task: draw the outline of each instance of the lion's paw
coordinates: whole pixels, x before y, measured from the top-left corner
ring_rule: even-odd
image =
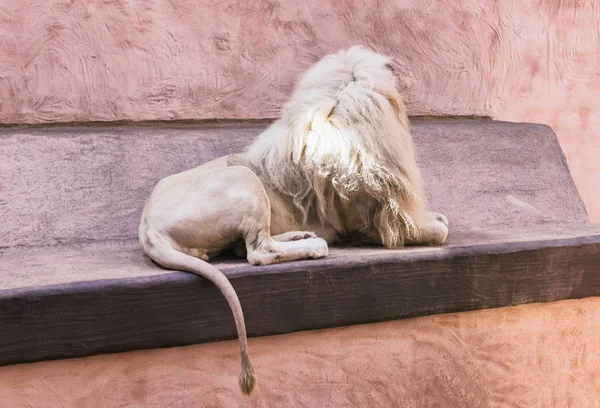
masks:
[[[309,250],[308,255],[309,258],[314,259],[322,258],[328,256],[329,252],[327,243],[324,239],[320,238],[313,238],[305,242],[309,245],[308,250]]]

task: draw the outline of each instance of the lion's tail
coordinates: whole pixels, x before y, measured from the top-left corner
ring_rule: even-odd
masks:
[[[145,252],[150,258],[163,267],[174,270],[179,270],[191,272],[211,281],[222,293],[226,299],[233,314],[237,330],[240,346],[242,369],[239,378],[239,386],[244,394],[249,394],[253,391],[256,381],[247,350],[247,340],[245,324],[242,309],[237,295],[232,285],[223,273],[213,266],[202,260],[175,250],[171,245],[167,237],[150,228],[140,234],[140,243]]]

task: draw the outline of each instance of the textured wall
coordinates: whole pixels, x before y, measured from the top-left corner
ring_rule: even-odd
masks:
[[[600,2],[589,0],[460,0],[454,1],[412,0],[382,1],[336,0],[332,2],[268,0],[245,1],[127,0],[92,0],[83,2],[71,0],[5,0],[0,3],[0,123],[35,123],[81,121],[275,117],[299,73],[325,53],[359,42],[394,55],[403,74],[411,114],[488,115],[498,119],[547,123],[558,133],[577,184],[593,221],[600,221],[600,117]]]
[[[236,384],[239,367],[239,349],[236,341],[208,344],[175,349],[157,350],[0,368],[0,405],[8,407],[240,407],[433,407],[588,408],[597,407],[600,390],[600,343],[597,339],[600,328],[600,298],[464,313],[255,339],[250,339],[250,350],[259,379],[259,388],[246,404]]]

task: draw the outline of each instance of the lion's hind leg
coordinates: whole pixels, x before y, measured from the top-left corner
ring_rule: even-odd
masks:
[[[274,238],[268,237],[261,242],[256,248],[251,248],[247,247],[248,253],[248,261],[254,265],[265,265],[289,261],[305,259],[315,259],[324,257],[328,255],[328,246],[326,241],[321,238],[305,238],[283,242],[277,241]]]
[[[229,193],[228,200],[232,195],[236,200],[235,210],[240,216],[240,226],[239,233],[243,238],[245,245],[248,263],[255,265],[264,265],[295,260],[320,258],[328,255],[328,245],[324,239],[316,237],[315,232],[299,231],[293,231],[272,237],[270,233],[271,217],[271,210],[269,198],[259,178],[247,168],[239,166],[236,169],[236,179],[238,183],[243,183],[243,190],[240,186],[233,192]],[[234,248],[234,253],[238,256],[243,254],[243,249],[238,246]]]
[[[272,235],[272,240],[278,242],[288,242],[304,240],[313,238],[317,238],[317,236],[314,232],[302,231],[291,231],[289,232],[273,236]],[[248,252],[246,247],[243,243],[234,247],[234,255],[239,258],[247,258]],[[283,262],[280,260],[273,262],[266,262],[271,256],[263,256],[261,264],[265,264],[279,262]]]

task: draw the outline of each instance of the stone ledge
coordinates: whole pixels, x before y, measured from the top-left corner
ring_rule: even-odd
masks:
[[[395,251],[371,248],[332,249],[332,257],[320,260],[295,262],[265,267],[253,267],[238,261],[222,260],[216,263],[230,278],[239,295],[245,315],[249,336],[260,336],[426,315],[497,307],[534,302],[544,302],[600,295],[600,233],[575,238],[465,245],[458,240],[443,248],[418,248]],[[191,274],[161,270],[142,257],[135,246],[113,245],[95,249],[78,248],[80,259],[69,258],[70,265],[85,274],[90,266],[88,259],[114,253],[121,259],[129,257],[122,269],[147,269],[148,275],[84,281],[37,287],[7,289],[0,291],[0,365],[132,350],[186,345],[235,338],[236,334],[230,310],[219,291],[209,283]],[[49,268],[61,266],[63,249],[44,251],[57,265],[44,264]],[[16,251],[8,259],[18,259]]]

